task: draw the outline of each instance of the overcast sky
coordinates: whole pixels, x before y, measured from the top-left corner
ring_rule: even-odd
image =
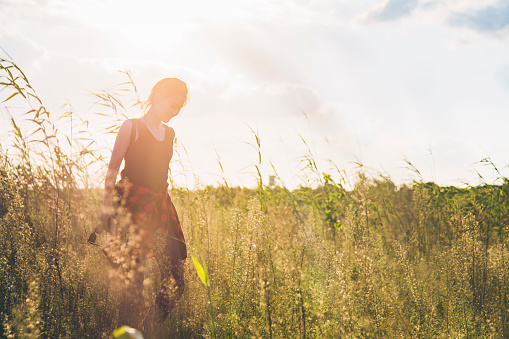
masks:
[[[408,159],[419,169],[425,181],[432,180],[444,185],[459,185],[463,182],[478,183],[477,171],[490,176],[488,168],[474,164],[488,155],[506,176],[509,158],[509,0],[314,0],[242,1],[236,0],[138,1],[116,0],[0,0],[0,44],[23,70],[49,109],[57,114],[63,104],[71,103],[75,112],[99,126],[99,118],[93,114],[99,110],[90,93],[125,82],[127,77],[116,70],[129,69],[141,95],[145,97],[153,85],[163,77],[178,77],[188,83],[191,101],[170,124],[175,128],[179,144],[185,145],[193,170],[204,185],[220,182],[216,151],[219,155],[229,184],[254,185],[254,165],[258,160],[256,151],[245,143],[255,141],[248,126],[258,131],[261,139],[264,180],[272,173],[271,161],[287,185],[294,187],[302,182],[299,160],[307,153],[301,134],[318,160],[319,171],[329,171],[329,159],[353,177],[359,160],[372,171],[387,173],[398,184],[412,179],[403,159]],[[2,143],[6,142],[8,113],[2,109]],[[104,147],[111,147],[112,139],[97,137]],[[191,186],[195,183],[189,178],[182,183]],[[133,118],[142,114],[132,110]]]

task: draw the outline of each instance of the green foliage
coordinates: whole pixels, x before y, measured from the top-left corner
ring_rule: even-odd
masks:
[[[192,259],[199,277],[202,282],[205,286],[209,286],[210,285],[210,281],[209,283],[205,263],[204,266],[201,265],[194,255],[191,254]]]
[[[131,328],[127,326],[123,326],[113,331],[113,336],[118,339],[143,339],[143,335],[137,330],[133,328]]]
[[[213,308],[211,295],[210,290],[210,283],[209,278],[207,272],[207,268],[205,262],[203,262],[203,267],[200,263],[196,258],[195,256],[191,254],[192,259],[197,272],[199,277],[202,282],[207,288],[208,295],[209,299],[210,310],[211,322],[211,337],[216,338],[215,328],[215,324]]]

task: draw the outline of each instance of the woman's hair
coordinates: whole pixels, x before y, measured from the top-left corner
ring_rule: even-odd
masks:
[[[158,82],[153,87],[147,100],[144,102],[143,107],[147,110],[153,103],[154,98],[156,94],[160,94],[163,97],[168,97],[181,98],[183,107],[188,101],[188,89],[186,83],[181,80],[177,78],[164,78]]]

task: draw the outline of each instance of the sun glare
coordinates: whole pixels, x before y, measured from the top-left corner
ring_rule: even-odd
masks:
[[[150,0],[142,2],[134,1],[111,0],[109,1],[77,2],[68,4],[71,15],[89,26],[127,38],[136,44],[163,45],[170,45],[183,38],[186,33],[195,30],[208,21],[218,20],[225,16],[240,15],[247,15],[248,9],[231,0],[223,0],[219,3],[201,0],[197,1],[183,1],[173,2],[157,0]]]

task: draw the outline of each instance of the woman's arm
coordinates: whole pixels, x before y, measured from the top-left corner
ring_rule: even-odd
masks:
[[[102,232],[102,229],[105,229],[114,234],[114,230],[108,230],[108,220],[115,215],[115,211],[113,207],[113,190],[120,166],[125,155],[130,142],[132,123],[130,120],[126,120],[120,128],[116,138],[106,175],[105,182],[105,193],[103,205],[101,211],[101,224],[96,231],[98,233]]]

